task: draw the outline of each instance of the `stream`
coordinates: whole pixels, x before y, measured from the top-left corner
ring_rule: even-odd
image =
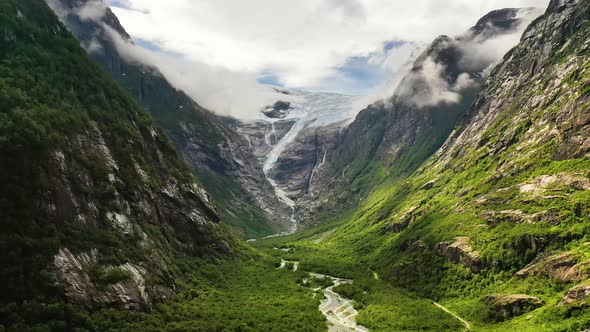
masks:
[[[356,317],[358,313],[354,306],[354,301],[345,298],[333,291],[334,287],[344,284],[349,284],[353,282],[352,280],[339,278],[315,273],[310,273],[310,276],[318,278],[331,278],[335,285],[323,289],[325,299],[321,301],[319,308],[322,313],[330,323],[328,330],[330,332],[368,332],[368,329],[356,323]]]
[[[356,319],[358,312],[354,307],[354,301],[343,297],[339,294],[333,291],[334,287],[344,284],[350,284],[354,281],[316,273],[309,273],[310,277],[321,279],[329,278],[333,281],[334,285],[324,288],[319,288],[315,290],[322,290],[325,298],[320,303],[319,309],[326,318],[329,323],[328,332],[369,332],[367,328],[357,324]],[[292,263],[292,271],[297,271],[299,265],[299,261],[287,261],[281,258],[281,263],[278,269],[282,269],[286,267],[288,263]]]

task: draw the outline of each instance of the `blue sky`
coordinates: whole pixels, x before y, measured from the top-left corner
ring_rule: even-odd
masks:
[[[395,74],[395,70],[384,66],[380,63],[375,63],[370,59],[374,59],[376,55],[385,55],[405,44],[404,42],[397,41],[385,42],[382,49],[367,56],[357,56],[348,58],[343,64],[335,67],[337,74],[327,78],[322,81],[320,86],[314,89],[326,92],[336,92],[353,95],[366,95],[389,80]],[[257,82],[273,86],[286,87],[281,81],[280,76],[270,71],[258,72]],[[400,56],[406,56],[401,53]]]

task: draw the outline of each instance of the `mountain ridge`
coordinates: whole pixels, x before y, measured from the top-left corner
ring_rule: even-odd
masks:
[[[245,238],[277,233],[289,227],[290,210],[277,199],[271,185],[266,179],[254,157],[254,153],[243,136],[234,130],[231,119],[225,119],[203,108],[185,93],[173,87],[162,73],[154,65],[147,65],[126,55],[127,51],[119,50],[126,47],[134,47],[132,39],[109,8],[102,1],[88,0],[47,0],[53,8],[86,48],[90,56],[107,69],[116,80],[155,118],[190,165],[193,173],[214,197],[218,203],[225,223],[230,225]],[[102,6],[103,13],[96,17],[82,18],[78,13],[86,6]]]

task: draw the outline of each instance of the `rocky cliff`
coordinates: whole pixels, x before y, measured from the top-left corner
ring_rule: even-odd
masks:
[[[204,109],[183,92],[173,87],[157,68],[150,64],[142,63],[143,59],[132,56],[128,49],[135,47],[132,40],[110,9],[100,0],[46,0],[85,48],[91,57],[108,70],[112,77],[116,80],[152,115],[187,161],[194,174],[213,196],[218,203],[223,222],[233,226],[244,238],[271,234],[284,230],[288,223],[291,211],[278,200],[271,185],[266,179],[261,167],[256,158],[254,147],[242,133],[236,131],[235,120],[222,118]],[[95,8],[93,16],[84,15],[86,8]]]
[[[1,161],[0,230],[0,288],[3,304],[11,303],[15,305],[32,301],[47,303],[64,301],[90,308],[111,307],[149,310],[153,302],[171,296],[175,290],[174,257],[228,257],[233,251],[234,241],[220,226],[220,217],[209,196],[196,182],[166,136],[145,112],[100,68],[89,58],[76,40],[42,0],[9,0],[0,2],[0,105],[0,147]]]

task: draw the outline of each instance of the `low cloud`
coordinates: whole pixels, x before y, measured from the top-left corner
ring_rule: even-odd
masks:
[[[279,94],[272,88],[258,84],[255,74],[234,72],[221,67],[213,67],[200,62],[183,58],[169,54],[147,50],[121,38],[117,32],[107,28],[110,36],[121,56],[130,62],[157,68],[172,85],[186,93],[203,107],[222,115],[230,116],[245,120],[253,120],[257,118],[262,106],[271,104],[279,98]]]
[[[181,0],[108,0],[114,5],[113,9],[132,36],[155,43],[163,49],[215,67],[220,66],[236,72],[273,73],[280,83],[290,88],[314,89],[328,86],[334,91],[339,89],[334,83],[340,83],[348,88],[350,84],[337,69],[345,64],[350,58],[366,57],[379,50],[385,42],[395,40],[420,44],[428,43],[441,34],[456,35],[464,32],[479,18],[494,9],[526,6],[545,7],[550,0],[488,0],[484,1],[462,0],[415,0],[411,3],[387,0],[249,0],[201,0],[197,1]]]
[[[82,21],[94,20],[94,21],[102,19],[106,13],[108,8],[105,3],[101,0],[90,0],[76,8],[74,11],[75,14],[79,16]]]
[[[46,2],[49,6],[56,14],[62,21],[69,15],[77,15],[82,21],[86,21],[90,20],[94,21],[98,21],[102,19],[108,10],[108,6],[104,2],[103,0],[89,0],[82,2],[76,3],[72,8],[68,8],[62,4],[62,0],[46,0]]]
[[[143,48],[124,38],[110,27],[102,20],[108,9],[102,0],[94,0],[86,2],[73,8],[67,8],[62,5],[61,0],[46,0],[49,5],[64,22],[69,15],[75,15],[83,21],[93,21],[103,29],[122,57],[129,62],[155,68],[176,88],[182,90],[203,107],[219,114],[239,118],[246,121],[256,119],[263,106],[271,104],[280,98],[278,93],[270,87],[258,84],[257,77],[254,73],[232,71],[220,66],[212,66],[174,54],[150,50]],[[81,43],[88,53],[101,52],[105,49],[98,37],[100,31],[96,31],[97,35],[88,42]]]
[[[445,74],[446,69],[444,65],[436,62],[430,56],[423,61],[422,68],[418,73],[414,72],[407,76],[396,92],[397,96],[403,97],[404,102],[412,103],[420,108],[439,105],[437,104],[454,104],[460,102],[462,91],[475,85],[475,81],[466,73],[460,74],[454,83],[449,82]]]
[[[395,93],[396,97],[419,108],[435,106],[441,104],[455,104],[460,102],[464,91],[474,87],[491,72],[492,68],[496,66],[510,49],[517,45],[524,31],[533,19],[542,14],[542,10],[534,9],[518,11],[519,24],[511,30],[501,30],[491,25],[486,26],[483,32],[476,34],[472,31],[453,39],[439,39],[438,44],[434,48],[453,50],[449,52],[458,58],[451,61],[458,61],[454,70],[460,71],[452,74],[445,64],[443,59],[436,59],[427,52],[438,52],[430,49],[418,60],[417,67],[410,72],[399,85]]]

